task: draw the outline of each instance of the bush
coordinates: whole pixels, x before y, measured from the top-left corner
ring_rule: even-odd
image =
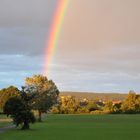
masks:
[[[97,110],[93,111],[91,111],[90,114],[98,115],[99,114],[109,114],[111,112],[107,111]]]
[[[54,114],[59,114],[60,112],[58,108],[59,107],[53,106],[51,110],[49,111]]]
[[[78,108],[77,113],[81,114],[85,113],[89,113],[89,110],[85,107],[80,107],[82,108]]]

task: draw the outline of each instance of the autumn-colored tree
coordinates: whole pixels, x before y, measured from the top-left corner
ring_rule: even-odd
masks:
[[[113,104],[110,100],[109,102],[105,103],[104,110],[105,112],[112,113],[114,111]]]
[[[140,95],[137,95],[136,102],[136,107],[137,113],[140,113]]]
[[[113,112],[111,112],[115,114],[122,113],[121,107],[122,103],[121,102],[119,103],[115,103],[113,106]]]
[[[60,113],[65,114],[71,114],[76,113],[77,109],[78,109],[79,103],[77,99],[73,96],[61,96],[60,101],[60,105],[59,110],[60,108]]]
[[[29,91],[30,93],[34,93],[35,94],[33,99],[32,102],[32,108],[36,110],[38,110],[39,115],[39,119],[37,120],[41,121],[42,119],[41,120],[42,113],[46,113],[52,106],[58,102],[58,99],[59,91],[56,86],[54,82],[52,80],[48,80],[46,76],[40,75],[35,75],[32,77],[27,77],[25,82],[26,88],[26,89],[30,89]]]
[[[0,109],[4,109],[3,108],[5,104],[8,100],[9,99],[12,97],[16,97],[20,95],[20,90],[17,88],[13,86],[9,86],[11,87],[1,89],[0,92]]]
[[[137,97],[138,97],[134,91],[130,91],[126,99],[122,104],[121,108],[122,112],[127,113],[136,113],[139,105],[137,103]]]
[[[89,112],[93,111],[98,110],[98,108],[97,104],[93,101],[89,101],[86,107],[89,111]]]

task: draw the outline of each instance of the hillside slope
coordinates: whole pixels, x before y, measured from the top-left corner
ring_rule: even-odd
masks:
[[[74,96],[79,99],[81,99],[85,98],[91,100],[91,99],[96,100],[111,101],[123,101],[127,96],[127,94],[113,93],[95,93],[81,92],[60,92],[60,96],[66,96],[71,95],[69,96]]]

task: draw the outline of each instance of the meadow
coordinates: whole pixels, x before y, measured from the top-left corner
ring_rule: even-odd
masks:
[[[11,119],[6,117],[6,115],[0,115],[0,128],[8,125],[11,125],[12,120]]]
[[[0,134],[0,140],[19,140],[17,139],[24,140],[60,140],[91,140],[121,140],[139,140],[140,136],[140,115],[49,115],[45,117],[43,122],[41,123],[36,123],[32,125],[31,124],[31,129],[29,130],[24,131],[16,129],[9,130]]]

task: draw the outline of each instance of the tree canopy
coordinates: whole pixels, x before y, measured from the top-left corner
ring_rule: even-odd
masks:
[[[15,97],[20,96],[20,90],[17,88],[13,86],[9,86],[11,87],[1,89],[0,92],[0,109],[4,109],[3,108],[5,104],[8,100],[9,99],[12,97]]]
[[[22,125],[22,128],[20,129],[29,129],[29,123],[33,123],[35,122],[35,118],[33,113],[32,113],[30,108],[24,101],[21,97],[13,97],[9,98],[7,102],[5,104],[4,109],[4,113],[7,114],[8,117],[10,114],[11,119],[12,117],[13,119],[14,124],[16,124],[16,126]]]
[[[38,110],[39,116],[39,121],[41,121],[41,115],[42,113],[46,113],[52,106],[58,102],[58,99],[59,91],[56,86],[54,82],[51,80],[47,80],[49,79],[45,76],[41,75],[35,75],[32,77],[27,77],[25,81],[26,88],[29,89],[30,89],[29,92],[34,94],[35,95],[32,101],[32,105],[33,109]]]

